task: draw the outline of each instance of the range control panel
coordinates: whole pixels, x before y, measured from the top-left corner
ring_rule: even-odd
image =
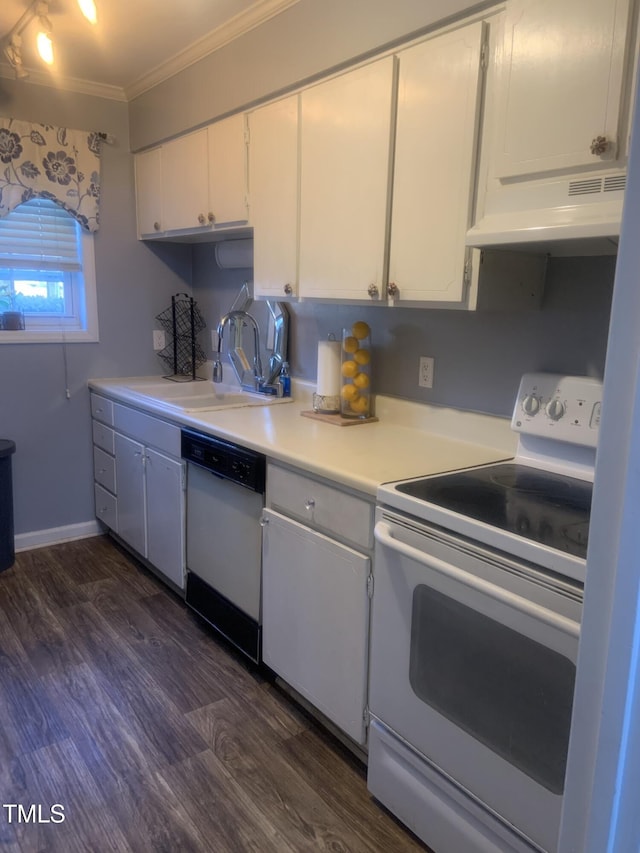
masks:
[[[522,377],[514,409],[511,426],[514,430],[523,433],[596,448],[601,415],[602,397],[602,381],[594,378],[546,373],[529,373]]]

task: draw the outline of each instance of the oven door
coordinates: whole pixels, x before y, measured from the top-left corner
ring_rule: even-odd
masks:
[[[392,512],[378,510],[376,521],[375,579],[372,618],[370,713],[414,748],[451,781],[544,850],[556,849],[569,735],[582,598],[582,587]]]

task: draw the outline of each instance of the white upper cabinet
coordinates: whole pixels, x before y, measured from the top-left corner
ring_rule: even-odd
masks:
[[[199,228],[207,225],[208,202],[207,129],[176,138],[162,146],[162,175],[163,231]]]
[[[384,286],[394,61],[391,56],[307,89],[301,93],[301,166],[299,295],[316,298],[366,300],[378,297]]]
[[[492,173],[495,177],[508,178],[565,169],[576,170],[596,166],[609,167],[616,162],[621,141],[619,137],[622,99],[624,91],[625,52],[629,14],[629,0],[511,0],[507,3],[502,54],[499,60],[497,90],[496,140]]]
[[[246,225],[248,217],[247,206],[247,148],[245,134],[244,115],[237,114],[200,130],[177,138],[150,151],[137,154],[135,158],[138,235],[140,239],[162,238],[186,240],[191,233],[198,239],[207,239],[206,235],[222,229]]]
[[[160,147],[135,155],[135,175],[138,236],[142,238],[149,235],[154,235],[163,230],[162,201],[162,151]]]
[[[399,300],[459,303],[464,299],[471,277],[470,258],[465,249],[465,238],[471,215],[482,85],[481,57],[485,26],[481,21],[431,39],[398,54],[399,72],[389,267],[390,296],[397,292]]]
[[[245,119],[244,114],[237,114],[211,125],[207,128],[208,140],[208,164],[209,172],[207,220],[217,227],[238,224],[246,224],[248,218],[247,205],[247,159],[246,152]]]
[[[254,295],[280,299],[297,295],[298,281],[299,127],[299,95],[294,95],[251,112],[248,117],[249,135],[249,177],[250,221],[254,229]]]

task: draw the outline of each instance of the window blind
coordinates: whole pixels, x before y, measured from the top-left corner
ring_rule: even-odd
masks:
[[[74,271],[82,269],[81,249],[77,223],[65,210],[55,203],[47,199],[36,198],[22,204],[0,219],[0,268],[49,269]]]

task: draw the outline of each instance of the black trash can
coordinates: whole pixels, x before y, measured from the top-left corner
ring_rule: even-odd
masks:
[[[12,566],[15,560],[14,539],[13,504],[12,474],[11,467],[11,456],[15,451],[16,447],[14,442],[6,439],[0,439],[0,571],[4,571]]]

